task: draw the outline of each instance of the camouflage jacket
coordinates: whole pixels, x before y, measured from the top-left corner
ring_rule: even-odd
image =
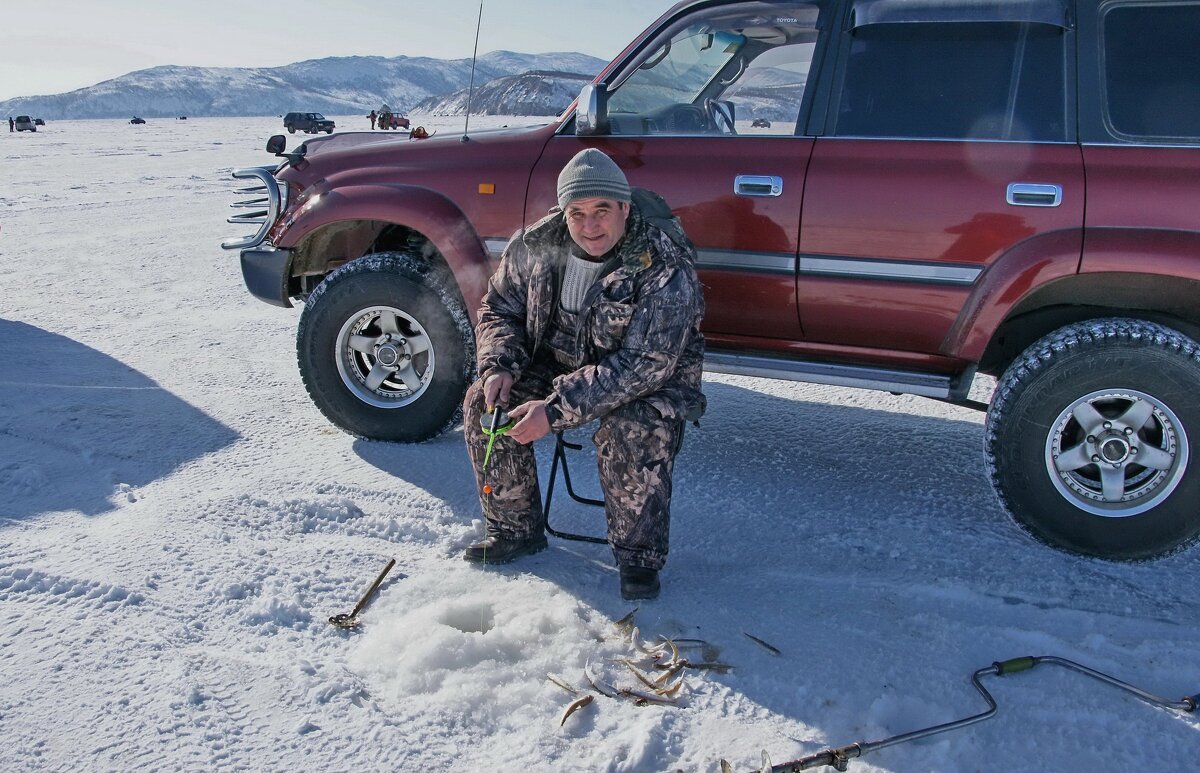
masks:
[[[555,379],[545,407],[554,432],[589,422],[633,400],[643,399],[667,418],[696,419],[704,412],[705,400],[701,390],[703,338],[699,328],[705,307],[695,268],[695,249],[660,196],[637,188],[625,234],[599,279],[589,288],[578,315],[577,343],[584,366]],[[502,370],[518,379],[540,348],[555,313],[563,269],[573,243],[561,212],[556,208],[546,218],[512,236],[482,302],[477,330],[478,371],[481,379]]]

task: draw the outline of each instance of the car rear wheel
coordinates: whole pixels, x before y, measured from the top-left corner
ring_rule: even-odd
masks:
[[[1200,404],[1194,394],[1200,379],[1200,348],[1194,340],[1160,324],[1116,317],[1069,325],[1037,341],[1012,363],[998,383],[986,424],[986,452],[994,486],[1017,522],[1036,538],[1068,551],[1111,559],[1148,559],[1172,553],[1200,537],[1200,482],[1192,446],[1200,436]]]
[[[462,399],[474,369],[474,339],[465,308],[448,281],[411,256],[403,253],[381,253],[358,259],[329,274],[308,299],[298,329],[298,361],[305,387],[321,412],[341,429],[360,437],[392,441],[415,442],[435,437],[460,420]]]

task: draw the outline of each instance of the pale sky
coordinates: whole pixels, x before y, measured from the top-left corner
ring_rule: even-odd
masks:
[[[240,0],[59,0],[48,2],[5,0],[0,19],[0,98],[55,94],[87,86],[139,69],[168,64],[192,66],[264,67],[329,56],[368,55],[456,58],[471,57],[480,0],[292,0],[278,4]],[[530,53],[576,51],[609,60],[676,0],[484,0],[478,53],[502,49]]]

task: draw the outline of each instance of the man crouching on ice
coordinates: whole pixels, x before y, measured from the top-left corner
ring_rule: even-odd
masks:
[[[558,208],[536,224],[513,235],[483,300],[477,330],[479,380],[469,388],[465,401],[464,434],[474,467],[486,522],[486,539],[465,549],[465,561],[500,564],[541,550],[547,546],[532,442],[546,435],[600,419],[595,435],[600,482],[604,492],[609,542],[620,570],[621,594],[626,599],[655,598],[659,591],[658,572],[666,562],[673,464],[681,445],[685,419],[697,419],[706,404],[701,389],[703,338],[699,328],[704,308],[695,268],[695,250],[663,200],[647,190],[632,191],[621,169],[600,150],[586,149],[571,159],[558,176]],[[481,417],[502,405],[518,423],[497,439],[486,469],[484,463],[488,439],[481,430]]]

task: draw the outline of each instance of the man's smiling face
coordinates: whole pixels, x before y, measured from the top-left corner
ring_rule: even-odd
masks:
[[[572,201],[566,206],[565,215],[570,235],[577,245],[592,257],[601,257],[614,247],[623,235],[629,212],[629,204],[611,199],[599,198],[587,198]]]

